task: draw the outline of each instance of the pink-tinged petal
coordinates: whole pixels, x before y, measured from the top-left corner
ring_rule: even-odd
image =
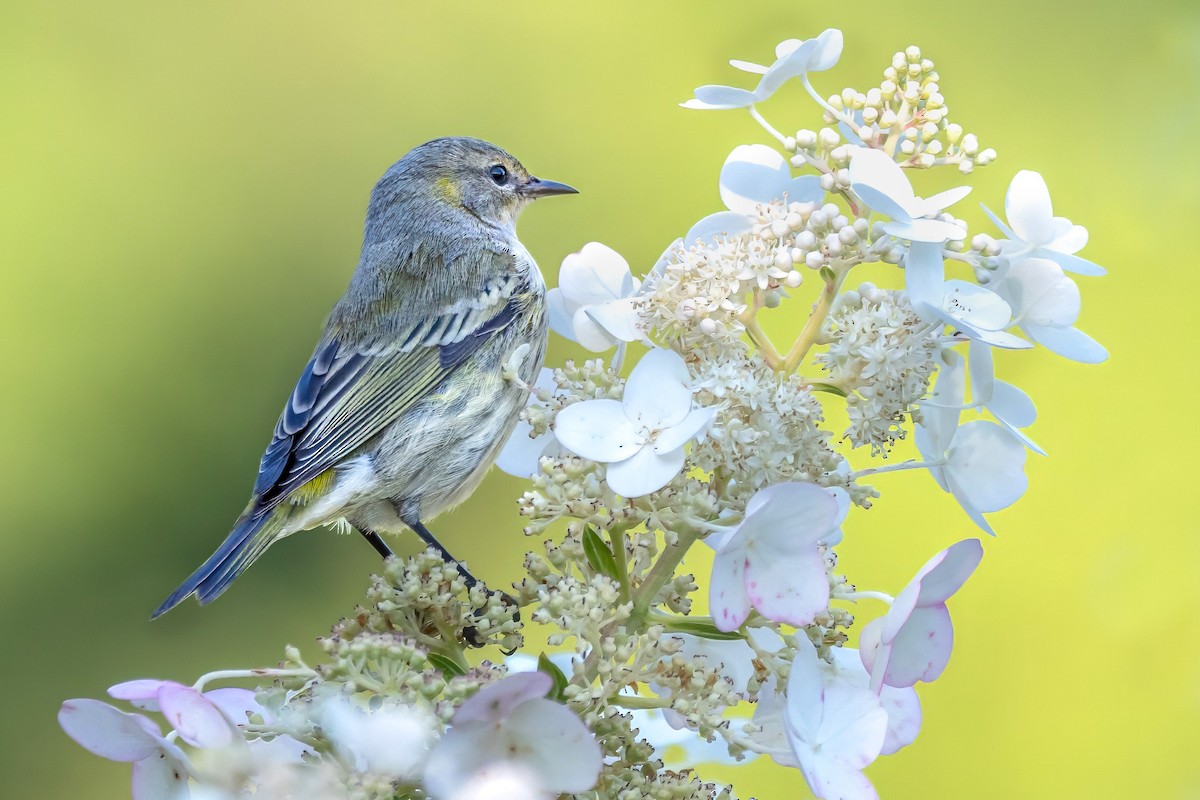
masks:
[[[909,582],[895,598],[890,608],[882,619],[882,627],[879,633],[881,642],[885,646],[891,645],[899,635],[913,613],[917,609],[920,596],[920,583],[914,580]]]
[[[152,732],[153,723],[144,717],[123,712],[101,701],[90,699],[76,699],[63,702],[57,718],[65,733],[89,752],[112,761],[135,762],[146,758],[159,751],[163,743],[161,736]]]
[[[714,624],[719,630],[727,632],[736,630],[747,620],[751,608],[744,581],[745,553],[741,548],[736,546],[717,553],[714,558],[710,587],[709,608],[714,620]]]
[[[158,711],[158,693],[161,688],[168,685],[181,686],[177,682],[152,679],[139,679],[116,684],[108,689],[108,694],[115,699],[128,701],[137,708],[152,711]]]
[[[832,756],[855,769],[865,768],[877,758],[882,747],[887,727],[887,714],[881,706],[878,697],[868,689],[853,687],[843,683],[826,686],[823,699],[825,707],[822,722],[820,748],[826,757]]]
[[[893,644],[891,655],[883,680],[886,685],[900,688],[909,687],[919,681],[930,682],[940,676],[948,662],[953,644],[953,628],[947,608],[943,603],[939,605],[915,609]]]
[[[888,715],[887,731],[880,755],[890,755],[915,741],[919,733],[922,720],[922,713],[919,698],[916,691],[912,687],[902,688],[883,686],[879,696],[881,704]]]
[[[132,785],[131,794],[132,800],[187,800],[190,796],[188,773],[181,762],[161,752],[134,763],[132,773]]]
[[[596,322],[588,312],[597,306],[583,306],[576,311],[572,318],[572,328],[577,342],[587,349],[593,352],[604,352],[617,345],[618,341]]]
[[[613,339],[625,342],[634,342],[642,340],[645,335],[641,325],[636,297],[628,297],[601,304],[588,306],[585,310],[589,318]]]
[[[940,552],[928,561],[917,574],[913,581],[921,583],[920,594],[917,602],[919,606],[929,606],[943,603],[960,589],[977,567],[983,557],[982,543],[976,539],[967,539],[959,542]]]
[[[780,198],[791,179],[790,167],[782,154],[770,147],[756,144],[737,146],[726,160],[720,173],[719,186],[721,199],[731,211],[747,215],[757,214],[757,206]]]
[[[1028,243],[1038,245],[1045,244],[1053,240],[1054,236],[1053,214],[1050,196],[1047,185],[1041,175],[1033,171],[1021,170],[1013,179],[1006,194],[1005,213],[1009,224],[1020,239]]]
[[[676,425],[683,421],[692,408],[692,390],[690,386],[690,377],[683,359],[674,351],[663,348],[655,348],[646,353],[635,367],[626,383],[622,401],[626,415],[639,428],[646,425],[652,429]]]
[[[1021,428],[1030,426],[1036,419],[1036,408],[1028,394],[1016,387],[1003,381],[995,381],[993,395],[987,404],[989,411],[1005,424],[1014,427]]]
[[[1083,363],[1100,363],[1108,359],[1108,351],[1088,335],[1073,327],[1056,327],[1027,325],[1022,328],[1034,341],[1059,355],[1071,360]]]
[[[872,209],[897,221],[907,221],[919,216],[912,187],[900,166],[889,156],[881,150],[869,148],[853,148],[849,169],[852,190]]]
[[[598,242],[589,242],[579,252],[568,255],[563,261],[559,275],[559,286],[566,300],[579,306],[605,302],[629,295],[633,292],[633,279],[626,261],[614,250]]]
[[[829,599],[829,581],[824,566],[824,557],[814,542],[808,550],[794,555],[768,551],[757,543],[747,552],[744,573],[746,592],[752,606],[768,619],[798,627],[810,624],[817,615],[827,610]]]
[[[824,199],[825,192],[820,184],[820,180],[817,176],[807,175],[790,180],[783,188],[782,200],[785,195],[787,203],[812,203],[819,206]]]
[[[878,800],[879,795],[867,777],[860,771],[835,758],[826,758],[818,761],[808,770],[802,769],[802,773],[818,798],[837,798],[837,800]]]
[[[905,286],[910,299],[914,306],[920,303],[939,304],[944,293],[945,275],[943,250],[941,243],[913,242],[904,259]]]
[[[686,108],[717,110],[748,107],[758,101],[753,92],[739,88],[720,85],[707,85],[699,87],[694,91],[695,99],[682,104]]]
[[[820,734],[825,714],[824,701],[824,684],[820,661],[815,648],[805,634],[792,637],[798,651],[791,665],[786,691],[786,704],[784,708],[785,727],[806,742],[816,743]]]
[[[884,618],[880,617],[867,623],[860,631],[858,653],[863,666],[869,677],[871,690],[876,691],[882,686],[883,675],[886,670],[890,654],[891,646],[883,644],[882,637]]]
[[[508,738],[497,734],[496,726],[479,721],[472,721],[464,724],[452,726],[437,742],[432,749],[426,762],[423,778],[424,787],[433,798],[456,798],[456,791],[484,766],[490,763],[507,761],[504,749]]]
[[[722,211],[707,216],[698,221],[686,234],[682,242],[689,246],[694,245],[697,241],[710,245],[718,236],[725,237],[734,237],[751,230],[751,221],[745,214],[729,211]]]
[[[968,369],[971,382],[972,398],[975,403],[989,404],[995,390],[994,367],[991,346],[973,339],[969,344],[968,355]]]
[[[987,420],[974,420],[960,426],[948,451],[947,473],[952,489],[962,502],[982,513],[989,513],[1006,508],[1022,496],[1029,482],[1023,471],[1026,457],[1026,449],[1001,426]]]
[[[683,468],[686,457],[682,447],[666,453],[656,453],[652,447],[644,447],[631,457],[622,461],[609,464],[606,471],[606,481],[613,492],[625,498],[637,498],[656,491],[671,481]]]
[[[716,409],[711,407],[694,409],[677,425],[662,429],[653,443],[652,447],[655,453],[665,454],[683,447],[688,442],[695,438],[708,428],[716,414]]]
[[[885,223],[881,227],[885,232],[897,238],[917,242],[942,243],[948,240],[958,241],[964,239],[967,233],[966,229],[953,223],[934,219],[914,218],[910,220],[895,220]]]
[[[463,703],[455,714],[453,720],[455,726],[472,721],[485,722],[504,722],[518,706],[536,699],[544,698],[553,686],[553,679],[545,673],[535,671],[510,674],[501,680],[484,687]]]
[[[547,699],[535,699],[522,704],[514,709],[504,724],[509,735],[521,744],[522,750],[515,759],[530,766],[544,787],[556,793],[579,793],[591,789],[597,781],[603,761],[600,747],[593,736],[580,719],[564,705]]]
[[[786,482],[766,487],[755,493],[747,504],[744,520],[739,527],[739,536],[743,542],[754,542],[769,550],[799,552],[814,544],[832,529],[838,513],[838,503],[825,487],[805,482]]]
[[[571,341],[575,341],[572,320],[573,314],[577,309],[568,304],[561,289],[553,288],[548,291],[546,297],[550,328],[559,335]]]
[[[938,214],[945,209],[961,200],[969,194],[973,187],[969,186],[959,186],[922,199],[924,206],[925,216],[932,216]]]
[[[1013,241],[1019,237],[994,213],[986,206],[981,203],[980,205],[985,213],[996,226],[1004,237]]]
[[[233,740],[233,731],[230,722],[214,704],[193,688],[185,686],[168,686],[163,687],[159,693],[160,706],[164,717],[176,730],[180,739],[194,746],[204,748],[219,748],[229,745]]]
[[[203,696],[212,703],[235,725],[242,726],[247,724],[249,716],[257,715],[268,721],[271,717],[264,707],[259,704],[253,691],[234,687],[224,687],[204,692]]]
[[[576,403],[565,407],[557,413],[553,428],[554,433],[561,445],[571,452],[588,459],[604,463],[620,461],[632,456],[642,448],[641,437],[627,416],[621,402],[609,399],[600,399]]]

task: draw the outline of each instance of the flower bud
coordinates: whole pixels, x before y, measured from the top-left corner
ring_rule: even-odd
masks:
[[[907,68],[907,61],[904,53],[898,52],[893,55],[891,66],[892,68],[898,71],[903,70]]]
[[[839,134],[831,128],[826,127],[821,129],[819,133],[819,141],[823,149],[829,150],[838,145],[841,139]]]
[[[900,142],[900,150],[903,154],[911,156],[915,153],[916,147],[915,142],[907,138]]]
[[[801,229],[804,225],[804,220],[802,214],[797,210],[790,210],[786,218],[786,223],[791,230],[795,231]]]
[[[854,227],[846,225],[840,228],[837,235],[841,243],[845,245],[851,245],[859,240],[859,235]]]
[[[831,233],[825,239],[824,244],[824,248],[831,257],[837,257],[841,255],[843,251],[843,246],[837,234]]]
[[[825,256],[819,251],[815,250],[808,253],[805,260],[807,266],[812,269],[820,269],[825,263]]]
[[[770,231],[773,238],[781,238],[790,232],[790,228],[788,224],[785,220],[777,219],[770,224]]]
[[[797,234],[795,241],[796,247],[806,251],[813,251],[816,247],[816,236],[810,231],[806,230]]]
[[[706,317],[700,321],[699,327],[700,331],[706,335],[711,336],[717,334],[718,328],[716,321],[708,317]]]
[[[830,222],[830,227],[836,231],[837,231],[845,227],[849,224],[849,220],[845,215],[838,213]],[[837,211],[836,206],[833,211]]]
[[[904,54],[908,63],[920,63],[921,57],[921,52],[919,46],[911,45],[905,49]]]
[[[788,151],[791,152],[796,150],[796,139],[793,137],[785,137],[782,143],[783,148]]]
[[[785,286],[789,288],[796,288],[800,286],[803,280],[803,275],[801,272],[793,270],[787,274],[783,280]]]
[[[822,189],[826,192],[832,192],[835,187],[835,179],[833,174],[828,173],[824,173],[819,176],[819,182]]]
[[[945,130],[947,138],[950,143],[956,143],[961,138],[963,131],[962,126],[954,122],[947,125]]]
[[[983,166],[991,163],[996,157],[996,151],[991,148],[987,148],[979,153],[979,154],[975,159],[976,164]]]
[[[792,269],[792,258],[789,250],[781,248],[775,252],[773,260],[775,267],[782,271],[787,271]]]
[[[974,156],[978,151],[978,142],[977,137],[973,134],[966,134],[962,140],[961,148],[964,153],[969,156]]]
[[[782,296],[778,290],[768,290],[763,295],[763,302],[765,307],[770,308],[776,308],[781,304]]]
[[[817,142],[817,134],[813,131],[805,129],[797,130],[795,138],[797,148],[809,149],[815,146]]]
[[[819,209],[811,214],[808,221],[808,224],[811,229],[819,229],[824,227],[827,223],[827,217],[823,210]]]

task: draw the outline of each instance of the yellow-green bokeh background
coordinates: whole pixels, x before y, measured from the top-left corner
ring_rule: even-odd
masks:
[[[999,514],[982,568],[952,605],[959,636],[947,675],[922,691],[927,724],[915,746],[869,769],[885,798],[1200,797],[1197,547],[1192,474],[1197,356],[1189,298],[1194,231],[1200,15],[1193,0],[879,4],[632,2],[595,4],[216,2],[8,2],[0,13],[0,249],[4,273],[0,574],[0,786],[9,798],[127,798],[129,768],[92,757],[67,740],[53,720],[59,702],[140,675],[190,680],[207,669],[273,664],[288,641],[307,647],[357,601],[375,554],[356,538],[304,534],[277,547],[219,602],[203,610],[190,603],[152,625],[147,613],[217,544],[242,506],[270,428],[327,311],[355,265],[367,191],[384,168],[412,146],[439,135],[472,134],[505,145],[538,174],[578,185],[580,197],[541,203],[524,218],[520,233],[553,282],[561,256],[594,239],[612,245],[645,270],[668,240],[719,206],[714,181],[731,147],[764,138],[746,115],[679,110],[694,85],[737,79],[725,58],[767,59],[776,41],[838,25],[847,35],[842,65],[814,80],[824,92],[874,85],[893,51],[915,42],[938,62],[953,115],[1001,153],[958,212],[982,227],[975,199],[1000,206],[1007,181],[1021,167],[1045,174],[1058,210],[1091,229],[1086,255],[1110,267],[1110,277],[1084,280],[1083,327],[1111,349],[1107,365],[1073,365],[1042,351],[1003,360],[1008,376],[1035,396],[1041,416],[1032,433],[1052,455],[1029,460],[1030,492],[1015,508]],[[851,516],[842,563],[857,583],[895,592],[933,551],[974,532],[960,511],[924,475],[901,473],[878,481],[885,495],[872,511]],[[522,482],[494,473],[474,498],[434,528],[494,583],[514,579],[524,546],[513,510]],[[764,764],[717,773],[763,799],[802,796],[798,774]],[[781,125],[817,124],[798,88],[769,108]],[[558,340],[551,359],[577,354]]]

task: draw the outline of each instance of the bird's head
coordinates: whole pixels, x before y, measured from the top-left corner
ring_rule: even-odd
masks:
[[[391,168],[380,183],[381,188],[386,184],[400,198],[419,203],[433,202],[464,209],[488,224],[500,227],[512,227],[520,211],[532,200],[545,196],[576,193],[575,189],[565,184],[540,179],[531,175],[519,161],[502,149],[484,141],[465,137],[451,137],[430,141],[413,149]]]

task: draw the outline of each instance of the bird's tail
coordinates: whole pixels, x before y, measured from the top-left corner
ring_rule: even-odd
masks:
[[[215,552],[153,612],[151,619],[157,618],[195,593],[200,604],[206,604],[217,597],[263,553],[278,536],[288,515],[279,508],[269,511],[255,513],[250,509],[240,518],[231,533]]]

